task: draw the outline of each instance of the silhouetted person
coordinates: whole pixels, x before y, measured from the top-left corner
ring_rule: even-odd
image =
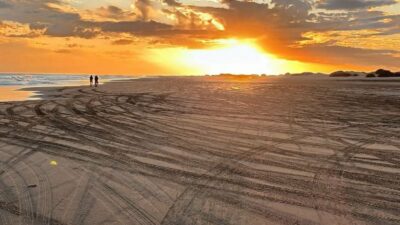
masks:
[[[90,87],[94,86],[93,85],[93,76],[91,75],[89,79],[90,79]]]
[[[99,77],[96,75],[94,79],[95,79],[95,87],[97,87],[99,83]]]

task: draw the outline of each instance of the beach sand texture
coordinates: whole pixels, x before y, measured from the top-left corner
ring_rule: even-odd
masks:
[[[46,95],[46,100],[0,103],[0,225],[32,224],[37,225],[109,225],[113,224],[168,225],[216,224],[267,225],[285,224],[289,225],[400,224],[400,84],[332,80],[314,78],[263,78],[251,80],[240,80],[209,78],[180,78],[168,77],[108,83],[96,89],[87,87],[53,88],[41,89]]]

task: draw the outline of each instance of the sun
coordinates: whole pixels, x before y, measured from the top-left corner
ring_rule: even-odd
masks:
[[[217,47],[209,49],[195,50],[191,50],[186,53],[186,63],[193,65],[193,66],[201,69],[204,73],[211,74],[229,73],[234,74],[273,74],[278,72],[277,69],[281,66],[273,56],[265,53],[257,47],[257,45],[250,41],[241,41],[234,39],[226,39],[222,40],[219,40]]]

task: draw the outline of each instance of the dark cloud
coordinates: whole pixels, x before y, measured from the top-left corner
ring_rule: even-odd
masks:
[[[310,54],[314,54],[315,58],[325,57],[324,61],[327,64],[352,65],[365,65],[379,67],[398,68],[399,66],[400,57],[396,57],[395,55],[400,53],[399,51],[389,50],[376,50],[356,48],[336,46],[308,46],[306,52]]]
[[[123,14],[124,12],[123,10],[118,7],[110,5],[111,6],[106,7],[102,7],[100,8],[104,8],[109,12],[114,15],[116,15]]]
[[[387,5],[395,4],[397,2],[394,0],[325,0],[318,4],[319,9],[320,8],[332,10],[355,10],[368,8]]]
[[[4,1],[0,0],[0,8],[7,8],[12,6],[8,3]]]
[[[163,0],[163,2],[170,6],[176,7],[177,6],[182,6],[182,3],[178,2],[174,0]]]
[[[129,45],[133,43],[134,41],[130,39],[120,39],[113,41],[112,44],[115,45]]]
[[[398,67],[399,57],[394,56],[400,53],[400,51],[392,50],[376,50],[348,47],[330,45],[330,43],[309,45],[301,48],[285,47],[270,44],[267,42],[260,41],[260,45],[263,45],[264,48],[271,53],[283,58],[291,60],[298,60],[300,59],[307,62],[335,65],[357,65],[380,66],[384,66],[393,68]]]
[[[131,33],[131,34],[148,36],[160,34],[164,33],[165,31],[169,31],[173,28],[171,27],[173,26],[161,23],[160,23],[153,21],[142,21],[138,20],[140,21],[133,21],[111,22],[91,22],[85,23],[89,26],[96,26],[100,28],[104,32],[127,33]]]

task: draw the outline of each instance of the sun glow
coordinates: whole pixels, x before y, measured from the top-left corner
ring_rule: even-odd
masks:
[[[212,75],[224,73],[237,74],[261,74],[276,75],[288,72],[295,73],[306,71],[313,69],[322,71],[327,70],[324,66],[296,61],[282,59],[263,51],[254,41],[248,40],[226,39],[222,39],[208,44],[214,47],[206,49],[167,48],[161,49],[153,49],[149,51],[148,57],[153,62],[159,65],[163,65],[164,68],[176,71],[176,73],[181,74],[201,75],[208,74]]]
[[[234,39],[229,39],[225,40],[221,40],[217,43],[217,47],[211,49],[197,50],[190,50],[184,55],[186,55],[185,59],[186,63],[200,69],[205,73],[210,74],[230,73],[233,74],[276,74],[281,72],[285,67],[287,61],[285,60],[278,59],[274,56],[263,52],[257,45],[250,41],[241,41]]]
[[[263,53],[251,43],[241,42],[229,39],[230,40],[223,40],[218,43],[218,47],[212,49],[196,50],[191,50],[186,54],[188,62],[189,63],[197,67],[203,68],[204,72],[210,74],[228,73],[237,74],[262,73],[271,72],[270,67],[271,57]]]

